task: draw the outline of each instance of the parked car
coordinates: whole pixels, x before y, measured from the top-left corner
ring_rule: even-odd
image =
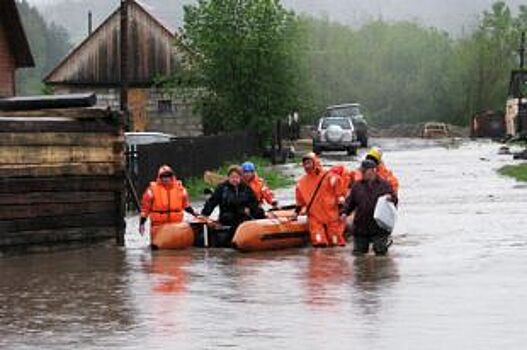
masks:
[[[348,104],[336,105],[327,107],[326,112],[327,117],[346,117],[351,118],[355,131],[357,135],[357,138],[360,143],[361,147],[368,147],[368,125],[363,113],[361,105],[357,103],[352,103]]]
[[[440,138],[449,137],[449,131],[447,125],[444,123],[430,122],[425,124],[422,133],[422,137],[425,138]]]
[[[319,120],[317,125],[313,139],[313,150],[316,154],[320,154],[325,151],[347,151],[348,155],[356,155],[360,142],[358,142],[356,133],[351,119],[347,117],[324,117]]]

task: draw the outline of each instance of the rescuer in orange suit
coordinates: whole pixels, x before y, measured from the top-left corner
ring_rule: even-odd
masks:
[[[387,168],[385,164],[382,160],[383,153],[380,148],[372,147],[366,156],[366,159],[371,160],[377,164],[376,172],[379,177],[384,180],[388,182],[391,186],[393,191],[397,194],[399,191],[399,182],[397,178],[392,171]]]
[[[343,203],[343,199],[345,195],[341,182],[341,177],[334,172],[326,172],[323,168],[317,156],[313,153],[309,153],[301,160],[306,174],[298,181],[296,189],[296,204],[295,217],[302,212],[305,212],[308,216],[309,227],[311,242],[314,247],[341,246],[345,246],[346,242],[343,236],[344,226],[339,214],[339,208]]]
[[[184,211],[196,216],[195,210],[190,206],[187,191],[181,182],[177,180],[173,171],[169,166],[164,165],[159,168],[157,181],[151,182],[149,187],[145,192],[142,198],[141,216],[140,221],[139,232],[143,235],[145,231],[145,222],[149,216],[151,220],[151,233],[152,239],[156,234],[157,230],[162,224],[171,223],[179,223],[183,221],[184,215]]]
[[[270,205],[274,208],[276,208],[278,204],[271,189],[266,185],[264,180],[260,178],[256,172],[256,166],[251,162],[246,162],[241,165],[243,175],[243,179],[249,186],[253,191],[260,205],[266,203]]]

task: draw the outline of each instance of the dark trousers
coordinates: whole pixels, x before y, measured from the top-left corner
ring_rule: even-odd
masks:
[[[388,252],[389,247],[392,243],[389,233],[377,233],[373,235],[353,235],[354,243],[353,254],[357,256],[363,255],[369,253],[370,243],[376,256],[385,256]]]

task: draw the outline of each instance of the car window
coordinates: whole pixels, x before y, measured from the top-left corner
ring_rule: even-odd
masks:
[[[333,117],[354,117],[362,114],[361,113],[360,108],[357,106],[352,106],[354,107],[349,107],[332,109],[328,110],[328,116]]]
[[[351,125],[349,119],[343,118],[327,118],[322,121],[321,129],[326,129],[331,125],[337,125],[341,127],[343,129],[347,130],[351,129]]]

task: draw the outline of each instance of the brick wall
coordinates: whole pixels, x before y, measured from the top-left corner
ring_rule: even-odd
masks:
[[[14,83],[15,61],[8,43],[6,34],[5,29],[0,22],[0,97],[5,96],[14,96]]]
[[[171,134],[180,137],[193,137],[203,135],[203,131],[201,117],[195,113],[193,106],[193,100],[190,93],[180,94],[168,93],[161,89],[150,88],[145,90],[146,95],[145,116],[144,129],[139,127],[138,131],[142,131],[161,132]],[[57,94],[62,93],[93,92],[97,93],[97,106],[103,108],[109,107],[114,110],[118,110],[120,107],[118,89],[98,89],[80,88],[57,87],[53,90]]]

